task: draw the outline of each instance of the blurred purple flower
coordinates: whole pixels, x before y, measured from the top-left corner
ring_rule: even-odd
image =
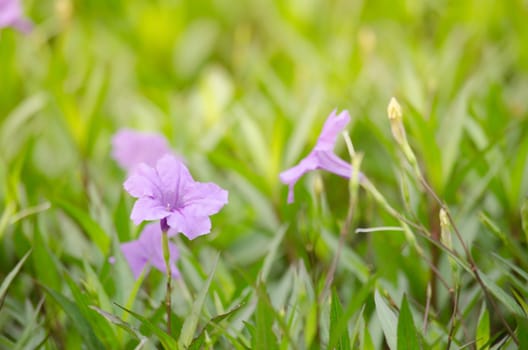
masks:
[[[306,173],[318,169],[322,169],[346,178],[350,178],[352,171],[351,165],[340,158],[333,151],[335,143],[339,134],[343,131],[350,120],[350,116],[347,110],[343,110],[338,116],[335,109],[328,117],[325,123],[315,146],[311,152],[295,166],[281,173],[280,176],[281,181],[289,186],[288,197],[288,203],[294,202],[294,184]]]
[[[0,29],[4,27],[12,27],[26,33],[32,29],[32,25],[31,22],[23,18],[21,5],[19,0],[0,0]]]
[[[145,164],[140,164],[124,184],[125,190],[134,197],[138,198],[131,213],[131,218],[136,225],[143,221],[152,220],[161,220],[165,219],[168,226],[177,232],[181,232],[190,239],[209,233],[211,229],[211,222],[209,216],[217,213],[228,201],[228,192],[213,183],[202,183],[194,181],[188,170],[182,161],[171,155],[164,155],[157,163],[155,169]]]
[[[123,169],[130,173],[141,163],[145,163],[150,166],[154,167],[158,160],[166,154],[172,154],[168,141],[162,135],[155,133],[145,133],[127,129],[122,129],[115,134],[112,139],[112,156]]]
[[[121,244],[121,249],[130,267],[135,278],[138,278],[147,265],[153,266],[160,271],[165,273],[167,272],[163,255],[162,240],[162,232],[159,223],[151,223],[146,225],[137,240],[132,241]],[[175,264],[179,257],[179,253],[175,244],[169,242],[169,246],[171,274],[173,278],[179,278],[180,274]]]

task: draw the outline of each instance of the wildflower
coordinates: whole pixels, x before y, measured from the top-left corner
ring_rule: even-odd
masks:
[[[0,29],[4,27],[12,27],[26,33],[32,29],[32,23],[22,17],[22,9],[19,0],[0,0]]]
[[[145,163],[150,166],[154,166],[159,159],[166,154],[172,153],[168,142],[162,135],[155,133],[143,133],[128,129],[122,129],[116,133],[112,139],[112,156],[122,168],[130,173],[141,163]]]
[[[228,192],[213,183],[203,183],[194,181],[185,165],[178,159],[172,155],[164,155],[156,164],[155,168],[142,164],[138,165],[133,173],[124,184],[125,191],[137,199],[132,211],[131,218],[135,224],[149,220],[162,220],[169,228],[182,233],[190,239],[209,233],[211,229],[211,222],[209,216],[217,213],[228,201]]]
[[[143,230],[137,240],[132,241],[121,244],[121,249],[130,267],[135,278],[137,279],[148,264],[154,267],[160,271],[166,273],[167,271],[164,259],[162,245],[162,232],[159,224],[155,223],[149,223]],[[179,253],[176,246],[173,243],[169,243],[170,263],[170,270],[173,278],[179,278],[180,274],[175,264],[179,257]]]
[[[280,176],[281,181],[289,186],[288,199],[288,203],[292,203],[294,199],[294,193],[293,191],[295,183],[306,173],[318,169],[322,169],[346,178],[350,178],[352,173],[352,169],[351,165],[340,158],[333,151],[335,143],[339,134],[343,131],[350,120],[350,115],[346,110],[337,115],[335,109],[329,116],[326,121],[320,135],[314,148],[310,153],[295,166],[281,173]]]

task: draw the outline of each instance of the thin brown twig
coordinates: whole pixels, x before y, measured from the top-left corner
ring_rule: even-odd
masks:
[[[505,327],[507,332],[515,343],[517,345],[519,345],[519,341],[511,328],[508,324],[490,292],[482,280],[476,263],[455,222],[450,212],[445,204],[440,199],[426,181],[422,179],[422,184],[444,210],[457,237],[463,249],[475,279],[483,291],[487,300],[489,300],[494,310],[497,314],[501,322]]]
[[[337,264],[339,260],[345,240],[347,234],[350,230],[352,224],[356,202],[355,198],[356,196],[351,194],[349,205],[346,218],[344,223],[341,229],[337,249],[333,259],[325,281],[324,289],[320,296],[320,303],[325,299],[328,292],[333,281],[337,267]]]

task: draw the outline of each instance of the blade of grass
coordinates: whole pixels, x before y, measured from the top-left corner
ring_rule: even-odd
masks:
[[[397,350],[397,318],[393,312],[385,302],[377,290],[376,290],[374,295],[374,299],[376,308],[376,313],[385,337],[387,344],[391,350]]]
[[[71,320],[74,328],[76,328],[79,333],[84,340],[85,346],[89,349],[97,350],[104,349],[105,347],[99,338],[98,339],[88,320],[83,315],[81,311],[74,302],[58,292],[50,288],[43,286],[48,295],[60,306]]]
[[[400,350],[411,350],[420,349],[419,338],[413,319],[411,311],[407,301],[406,295],[404,295],[400,309],[400,313],[398,318],[397,335],[397,348]]]
[[[1,309],[4,303],[7,293],[7,291],[9,287],[18,273],[29,256],[31,252],[31,250],[29,250],[22,258],[17,264],[8,274],[0,286],[0,309]]]
[[[214,264],[211,272],[209,276],[197,297],[192,306],[190,315],[188,315],[182,327],[181,333],[177,344],[183,348],[188,348],[192,341],[197,328],[200,315],[204,305],[205,299],[209,290],[211,283],[215,273],[219,258],[219,254],[214,261]]]

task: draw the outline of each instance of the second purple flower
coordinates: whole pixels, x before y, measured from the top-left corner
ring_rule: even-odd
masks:
[[[213,183],[203,183],[195,181],[182,161],[171,155],[166,155],[158,160],[155,167],[151,167],[143,163],[137,166],[135,170],[124,184],[125,191],[137,199],[132,211],[131,218],[135,224],[151,220],[162,220],[172,229],[183,234],[190,239],[209,233],[211,229],[211,222],[209,216],[217,213],[228,201],[228,192],[220,187]]]

